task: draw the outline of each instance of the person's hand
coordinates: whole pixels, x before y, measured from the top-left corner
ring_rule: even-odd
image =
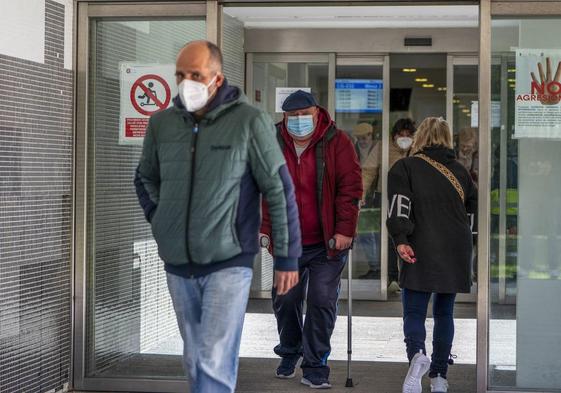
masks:
[[[397,246],[397,251],[402,260],[403,260],[408,263],[412,264],[416,263],[415,253],[414,252],[412,248],[408,245],[404,244],[401,244]]]
[[[335,234],[333,238],[335,241],[335,249],[338,250],[342,250],[350,248],[352,243],[353,238],[352,237],[348,237],[340,234]]]
[[[297,284],[299,280],[299,276],[298,271],[281,271],[275,270],[274,281],[273,287],[276,288],[276,293],[279,295],[284,295]]]
[[[548,97],[544,97],[539,101],[544,105],[555,105],[561,101],[561,90],[558,84],[551,84],[548,89],[548,85],[552,82],[561,82],[561,61],[559,61],[556,71],[555,75],[552,79],[552,68],[551,59],[548,57],[546,57],[546,71],[544,75],[543,64],[540,62],[537,64],[540,78],[539,82],[534,73],[535,72],[531,72],[531,77],[534,82],[541,85],[544,85],[545,87],[544,95]]]

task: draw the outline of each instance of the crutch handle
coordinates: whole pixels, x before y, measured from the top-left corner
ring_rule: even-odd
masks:
[[[330,250],[335,250],[336,248],[336,242],[335,238],[330,238],[328,242],[328,246]],[[350,246],[349,249],[352,249],[354,244],[354,238],[353,238]]]
[[[259,243],[261,248],[268,248],[270,245],[270,239],[268,235],[264,234],[260,234],[259,237]]]

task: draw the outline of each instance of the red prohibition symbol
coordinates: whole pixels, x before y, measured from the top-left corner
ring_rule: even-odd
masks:
[[[171,99],[171,91],[167,82],[161,77],[155,74],[148,74],[141,77],[134,82],[131,88],[130,97],[131,102],[136,111],[144,115],[149,116],[159,111],[167,108]],[[153,89],[154,85],[153,80],[158,82],[163,86],[165,93],[165,97],[157,97],[156,91]],[[141,88],[142,95],[137,96],[136,93],[137,88]],[[147,84],[146,81],[150,81]],[[140,98],[141,102],[138,101]]]

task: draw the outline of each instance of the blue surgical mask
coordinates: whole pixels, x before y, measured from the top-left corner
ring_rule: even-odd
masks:
[[[300,116],[288,116],[287,124],[288,132],[293,135],[297,137],[305,137],[310,135],[314,131],[313,116],[311,115],[302,115]]]

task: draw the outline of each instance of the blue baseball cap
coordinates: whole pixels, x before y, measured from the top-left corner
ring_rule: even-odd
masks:
[[[302,90],[298,90],[291,94],[287,97],[282,105],[282,109],[284,112],[293,111],[310,107],[315,106],[319,106],[316,100],[312,94]]]

